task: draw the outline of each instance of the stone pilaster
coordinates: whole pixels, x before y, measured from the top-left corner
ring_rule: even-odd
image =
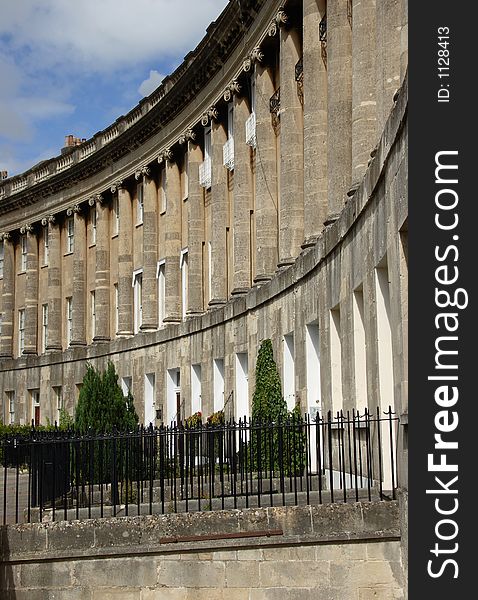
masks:
[[[250,113],[247,98],[235,96],[234,104],[235,167],[234,176],[233,203],[233,287],[231,294],[241,294],[247,292],[251,284],[250,225],[250,211],[253,204],[253,185],[251,169],[251,151],[245,140],[245,123]]]
[[[328,211],[327,222],[333,222],[339,215],[344,205],[351,183],[351,155],[352,103],[352,81],[351,58],[352,35],[351,26],[347,14],[347,0],[329,0],[327,4],[327,63],[328,85]]]
[[[322,45],[319,38],[319,24],[326,14],[326,0],[303,0],[303,96],[304,106],[303,111],[304,133],[304,247],[311,245],[321,231],[327,218],[327,72],[322,50]]]
[[[303,161],[303,113],[295,78],[295,67],[301,57],[301,45],[299,33],[296,29],[292,28],[281,27],[280,32],[280,191],[279,246],[279,267],[291,265],[300,252],[301,246],[304,239],[304,194]]]
[[[133,266],[132,243],[133,236],[132,215],[132,204],[131,193],[127,188],[123,186],[123,182],[118,182],[111,189],[112,193],[118,193],[119,217],[120,222],[119,226],[118,255],[118,296],[119,300],[118,315],[118,337],[124,337],[133,335],[133,300],[132,277]]]
[[[48,277],[48,336],[46,348],[47,351],[56,351],[62,349],[62,340],[61,336],[62,328],[61,292],[62,274],[62,256],[60,240],[60,228],[55,216],[48,216],[49,254]]]
[[[353,73],[352,98],[352,185],[351,194],[358,186],[366,171],[371,152],[377,141],[376,119],[375,78],[375,0],[353,0],[352,46],[352,69]]]
[[[99,195],[89,201],[90,206],[96,206],[96,237],[95,260],[96,264],[95,277],[95,330],[94,342],[108,341],[110,338],[110,251],[109,247],[110,243],[109,228],[109,208],[103,200],[102,196]]]
[[[382,131],[393,104],[393,95],[400,85],[400,77],[402,13],[402,0],[383,0],[376,2],[376,31],[377,35],[376,62],[377,118],[378,132]]]
[[[73,210],[75,238],[73,262],[73,279],[72,302],[72,334],[70,346],[82,346],[86,345],[86,308],[85,304],[86,284],[86,221],[85,216],[81,214],[80,206],[76,205]]]
[[[188,233],[188,299],[187,314],[191,315],[203,313],[203,253],[204,231],[204,212],[203,189],[199,184],[199,166],[203,159],[203,154],[199,145],[195,144],[193,141],[189,141],[189,194],[188,198],[189,208]]]
[[[13,330],[14,308],[15,276],[14,245],[10,232],[2,234],[4,246],[4,260],[2,300],[3,314],[0,343],[0,357],[5,359],[13,357]]]
[[[273,277],[278,261],[278,192],[277,169],[277,137],[272,124],[269,101],[275,90],[271,69],[257,63],[256,68],[256,132],[257,146],[256,150],[255,207],[256,229],[255,260],[255,273],[254,282],[258,283],[269,280]]]
[[[227,170],[223,165],[223,146],[228,139],[223,125],[212,121],[212,175],[211,198],[211,231],[210,235],[211,249],[211,263],[209,267],[211,274],[211,288],[209,305],[225,304],[227,298],[226,263],[227,259],[226,252],[226,230],[228,210]]]
[[[24,354],[37,354],[37,335],[38,313],[38,242],[37,235],[30,224],[24,227],[27,238],[27,258],[26,275],[25,298],[25,339]]]
[[[165,259],[165,314],[164,323],[181,321],[180,291],[181,289],[180,260],[181,240],[181,204],[182,200],[180,171],[177,163],[166,161],[167,209],[166,215],[167,221],[164,234],[165,244],[163,256]]]
[[[150,168],[145,166],[141,170],[137,178],[143,177],[144,203],[143,230],[143,286],[142,291],[143,321],[141,327],[141,331],[149,331],[158,329],[158,312],[157,283],[156,274],[158,255],[157,256],[158,241],[157,220],[158,198],[158,192],[156,182],[151,173]]]
[[[408,65],[408,0],[401,0],[401,44],[400,49],[401,53],[400,58],[400,84],[402,83],[406,73]]]

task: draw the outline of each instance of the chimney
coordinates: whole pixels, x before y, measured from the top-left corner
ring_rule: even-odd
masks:
[[[8,172],[6,170],[2,170],[1,172],[0,170],[0,180],[4,180],[8,178]]]
[[[64,146],[62,149],[62,153],[64,153],[66,149],[80,145],[87,140],[85,139],[87,138],[79,138],[71,134],[65,136],[65,141]]]

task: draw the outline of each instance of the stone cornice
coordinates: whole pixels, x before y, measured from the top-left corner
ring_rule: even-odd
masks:
[[[242,4],[230,2],[218,19],[208,27],[206,35],[194,51],[188,54],[178,69],[164,79],[160,87],[124,117],[120,117],[115,123],[80,146],[69,149],[59,157],[46,161],[26,172],[0,184],[0,215],[35,203],[73,187],[111,166],[125,156],[141,147],[145,142],[158,133],[192,102],[201,91],[222,68],[236,50],[239,42],[248,36],[248,31],[261,11],[261,23],[264,19],[262,12],[266,13],[265,30],[267,36],[267,15],[275,14],[282,3],[262,0],[243,0]],[[240,88],[236,78],[243,71],[239,68],[227,88],[236,94]],[[217,98],[222,100],[225,91],[217,89]],[[116,174],[124,177],[134,175],[136,166],[127,174]],[[189,130],[201,119],[200,114],[195,122],[190,123]],[[182,134],[174,142],[184,142]],[[103,189],[112,186],[110,181]],[[254,47],[253,55],[258,48]]]

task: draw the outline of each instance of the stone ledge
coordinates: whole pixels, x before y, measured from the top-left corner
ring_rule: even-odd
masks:
[[[215,550],[312,544],[351,543],[370,541],[399,540],[400,535],[398,502],[380,502],[319,505],[220,511],[213,512],[114,518],[91,520],[2,526],[1,530],[2,562],[7,563],[23,563],[56,560],[88,559],[94,557],[111,557]],[[195,535],[213,535],[254,531],[258,532],[258,537],[200,540],[171,543],[161,543],[164,538],[178,538]],[[281,529],[284,535],[264,536],[264,529]]]

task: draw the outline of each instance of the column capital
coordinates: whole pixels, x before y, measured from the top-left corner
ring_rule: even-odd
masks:
[[[33,232],[34,234],[34,228],[32,224],[26,224],[22,226],[21,225],[20,232],[23,236],[24,235],[28,233],[32,234]]]
[[[180,136],[178,141],[180,145],[184,145],[185,144],[189,141],[195,141],[196,137],[196,133],[192,130],[194,129],[189,128]]]
[[[285,11],[281,8],[276,14],[276,15],[269,24],[268,33],[269,37],[274,37],[277,33],[279,28],[288,22],[288,17]]]
[[[219,117],[219,112],[215,106],[212,106],[202,115],[201,119],[201,123],[205,128],[212,120],[217,121]]]
[[[41,222],[42,226],[46,227],[46,226],[50,225],[54,225],[56,223],[56,219],[55,215],[49,215],[46,217],[42,218]]]
[[[12,237],[10,232],[4,232],[0,234],[0,240],[3,241],[11,241]]]
[[[264,54],[261,49],[260,46],[256,46],[247,57],[243,60],[243,72],[247,72],[251,71],[253,65],[257,62],[262,62],[264,59]]]
[[[121,180],[118,180],[111,185],[110,190],[112,194],[115,194],[118,190],[123,189],[124,185],[124,181],[120,179]]]
[[[233,79],[228,85],[224,91],[223,96],[224,101],[226,102],[230,102],[235,94],[239,94],[241,89],[241,85],[239,83],[236,79]]]
[[[158,156],[157,161],[160,164],[167,161],[171,162],[173,158],[173,152],[170,147],[161,152]]]
[[[151,175],[151,170],[149,166],[148,165],[144,165],[137,170],[135,172],[135,178],[138,182],[141,178],[148,177]],[[158,157],[158,161],[159,163],[159,159]]]

